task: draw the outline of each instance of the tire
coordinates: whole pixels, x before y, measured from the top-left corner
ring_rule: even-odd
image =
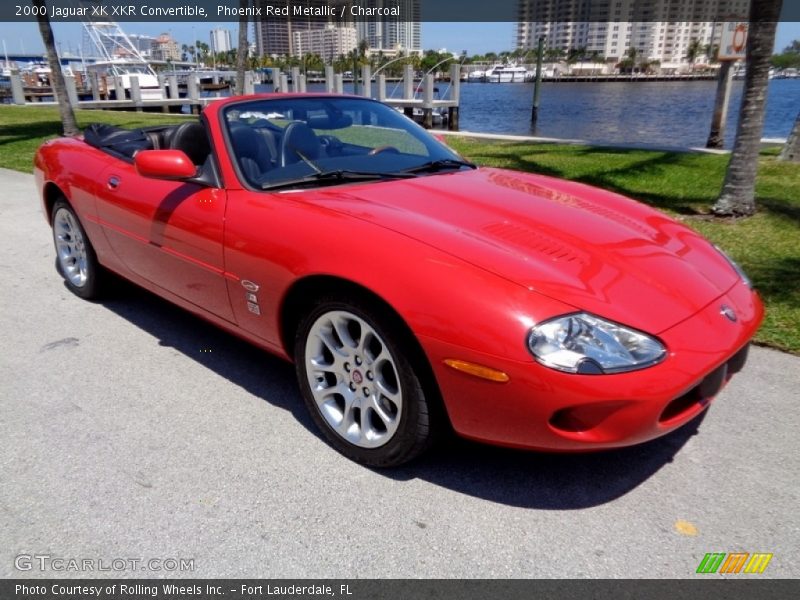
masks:
[[[56,201],[52,210],[51,219],[56,256],[56,269],[63,278],[68,289],[77,296],[86,299],[93,299],[98,296],[102,274],[102,268],[99,264],[94,250],[77,216],[71,206],[63,198]]]
[[[348,458],[370,467],[394,467],[414,459],[427,449],[432,441],[431,411],[416,368],[401,349],[409,348],[404,330],[385,314],[386,310],[369,302],[326,298],[319,301],[301,321],[295,340],[294,354],[297,377],[305,403],[315,423],[332,446]]]

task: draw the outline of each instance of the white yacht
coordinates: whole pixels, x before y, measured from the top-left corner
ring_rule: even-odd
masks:
[[[132,77],[137,77],[142,100],[161,100],[165,98],[164,90],[160,87],[157,75],[150,65],[142,56],[126,34],[117,23],[110,21],[105,22],[84,22],[84,30],[92,46],[88,51],[92,54],[98,56],[98,60],[87,66],[87,71],[96,73],[107,78],[112,77],[120,77],[127,97],[130,95]],[[114,89],[113,81],[107,81],[108,89]]]
[[[497,83],[522,82],[528,81],[532,78],[533,73],[528,71],[522,66],[514,64],[507,64],[505,65],[497,65],[486,71],[485,76],[486,81]]]

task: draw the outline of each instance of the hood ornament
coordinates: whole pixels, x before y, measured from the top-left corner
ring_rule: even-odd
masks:
[[[723,303],[720,308],[720,314],[726,317],[729,321],[733,322],[737,322],[737,317],[735,311],[729,306]]]

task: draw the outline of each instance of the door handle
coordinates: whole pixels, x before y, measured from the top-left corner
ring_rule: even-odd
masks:
[[[119,186],[120,182],[120,181],[119,177],[115,176],[111,176],[108,180],[107,184],[109,189],[115,189]]]

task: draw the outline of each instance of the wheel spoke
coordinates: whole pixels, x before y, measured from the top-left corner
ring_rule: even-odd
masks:
[[[346,349],[351,350],[357,347],[357,343],[353,338],[348,328],[351,321],[349,319],[342,317],[334,318],[331,322],[336,334]]]
[[[392,431],[397,426],[395,414],[386,409],[390,408],[386,404],[386,400],[385,395],[382,399],[379,395],[373,395],[370,399],[370,407],[381,420],[388,431]],[[396,409],[396,405],[390,405],[392,409]]]

